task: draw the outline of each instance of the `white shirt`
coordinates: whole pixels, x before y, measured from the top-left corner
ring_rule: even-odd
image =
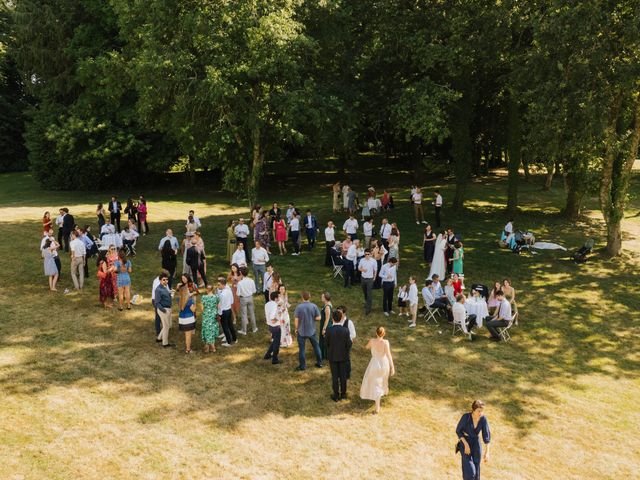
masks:
[[[159,251],[163,248],[164,244],[168,239],[169,241],[171,246],[174,250],[178,250],[179,248],[179,244],[177,238],[174,236],[164,236],[160,241],[158,248]]]
[[[367,200],[367,205],[369,208],[370,209],[376,209],[377,207],[377,201],[375,197],[369,197]]]
[[[107,224],[105,223],[101,228],[100,234],[114,234],[115,232],[115,226],[112,224]]]
[[[501,320],[511,320],[512,314],[511,303],[504,298],[498,307],[496,319]]]
[[[371,237],[373,232],[373,223],[371,222],[367,222],[363,223],[363,232],[366,237]]]
[[[466,323],[466,319],[467,313],[465,308],[463,304],[459,302],[455,302],[452,307],[452,311],[454,323],[460,324],[462,329],[464,333],[468,333]]]
[[[412,196],[412,200],[414,204],[421,204],[422,202],[422,193],[414,193]]]
[[[265,272],[263,276],[263,289],[264,291],[268,291],[272,285],[273,283],[273,273]]]
[[[343,230],[348,234],[354,234],[357,232],[358,226],[358,221],[354,218],[355,219],[348,218],[345,222],[343,226]]]
[[[435,200],[435,206],[437,207],[441,207],[443,202],[442,196],[439,194],[437,194]]]
[[[232,256],[231,263],[232,264],[236,264],[239,266],[247,266],[246,255],[244,251],[245,250],[236,250]]]
[[[398,297],[401,300],[406,301],[408,298],[408,293],[406,289],[404,290],[400,289],[402,290],[399,290]]]
[[[349,319],[347,327],[349,331],[350,337],[352,341],[356,338],[356,332],[354,322],[350,319]],[[345,321],[347,320],[346,318]],[[344,321],[343,324],[344,326]]]
[[[358,269],[361,271],[361,277],[367,279],[374,279],[376,275],[377,266],[377,262],[373,258],[369,257],[368,260],[365,256],[359,263]]]
[[[430,306],[434,303],[435,299],[432,290],[425,286],[422,290],[422,296],[426,306]]]
[[[512,222],[508,222],[504,228],[504,231],[508,234],[514,233],[513,232],[513,226]]]
[[[356,263],[355,262],[357,258],[357,249],[356,247],[353,243],[348,249],[347,251],[346,258],[354,263]]]
[[[262,265],[266,264],[269,260],[269,256],[267,250],[262,247],[258,248],[252,248],[252,263],[255,265]]]
[[[335,234],[334,227],[326,227],[324,231],[325,235],[325,239],[327,242],[334,241],[335,241]]]
[[[382,239],[388,239],[391,233],[392,228],[390,224],[386,223],[381,226],[380,231],[380,235]]]
[[[155,292],[156,288],[161,284],[159,275],[158,277],[155,277],[153,281],[152,286],[151,300],[154,301],[155,299]]]
[[[408,300],[410,305],[417,305],[418,303],[418,290],[416,284],[414,283],[415,284],[411,284],[409,288],[409,292],[407,300]]]
[[[225,286],[222,290],[218,291],[219,298],[218,311],[219,314],[226,310],[230,310],[234,301],[233,297],[233,293],[229,286]]]
[[[63,219],[64,215],[58,215],[56,218],[55,223],[58,227],[62,227],[63,221]]]
[[[52,244],[55,240],[55,238],[51,237],[51,238],[47,235],[49,234],[45,234],[42,239],[41,242],[40,246],[40,250],[43,250],[45,245],[46,241],[50,239]]]
[[[125,240],[130,241],[135,240],[138,236],[139,238],[139,233],[135,230],[130,229],[128,232],[124,230],[121,233],[121,237],[123,241]]]
[[[290,207],[292,208],[288,208],[285,215],[286,215],[287,222],[289,222],[290,223],[293,217],[293,213],[295,212],[295,207]]]
[[[238,297],[252,297],[256,293],[255,282],[248,277],[244,277],[243,279],[238,282],[236,290]]]
[[[297,218],[292,218],[290,222],[290,228],[292,232],[297,231],[295,232],[299,231],[299,218],[295,217]]]
[[[305,227],[309,229],[312,229],[313,227],[312,215],[307,215],[305,218]]]
[[[237,238],[247,238],[249,234],[249,229],[247,225],[245,224],[239,224],[235,227],[234,232]]]
[[[199,217],[193,216],[193,220],[197,227],[200,228],[201,228],[202,225],[200,219],[198,218]],[[187,221],[187,226],[188,224],[188,219]]]
[[[266,323],[270,326],[278,326],[279,322],[276,317],[278,303],[274,301],[270,301],[265,304],[264,310],[265,308],[265,313]]]
[[[78,258],[86,255],[86,248],[84,244],[81,239],[77,238],[70,242],[69,247],[72,253],[74,258]]]
[[[397,285],[397,265],[393,265],[392,263],[385,263],[382,267],[380,271],[379,276],[383,282],[394,282],[394,285]]]

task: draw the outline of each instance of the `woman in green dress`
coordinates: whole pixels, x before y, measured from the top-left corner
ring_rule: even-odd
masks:
[[[235,221],[230,219],[227,229],[227,261],[231,263],[232,256],[236,249],[236,239],[234,230],[235,226]]]
[[[327,358],[327,348],[326,344],[325,335],[327,328],[332,325],[331,317],[333,308],[332,306],[330,293],[324,292],[322,295],[322,299],[323,305],[321,309],[321,313],[320,326],[319,330],[320,332],[320,347],[323,359],[326,360]]]
[[[454,244],[453,267],[453,273],[460,275],[458,276],[463,276],[463,266],[464,252],[462,243],[459,241]]]
[[[216,294],[213,293],[213,285],[207,285],[206,290],[206,294],[201,297],[203,308],[201,334],[204,345],[204,353],[212,353],[216,351],[215,342],[219,334],[219,328],[217,319],[219,298]]]

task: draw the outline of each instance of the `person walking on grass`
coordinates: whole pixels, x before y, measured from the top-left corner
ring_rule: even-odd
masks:
[[[270,295],[270,301],[265,304],[265,316],[269,331],[271,335],[271,342],[268,349],[263,358],[267,360],[271,359],[271,364],[277,364],[281,363],[278,358],[282,333],[281,326],[281,321],[278,312],[278,305],[279,293],[274,291]]]
[[[225,336],[225,341],[222,346],[230,347],[237,342],[237,337],[232,315],[232,307],[234,302],[234,298],[232,290],[227,284],[227,280],[223,277],[218,277],[218,293],[219,299],[218,310],[218,314],[220,318],[220,323]]]
[[[85,245],[79,237],[78,239],[76,231],[71,231],[70,236],[71,240],[69,244],[71,259],[71,276],[76,290],[82,290],[84,285],[84,266],[86,254],[87,254]]]
[[[171,293],[168,287],[168,275],[165,273],[160,273],[160,283],[155,291],[155,306],[160,317],[161,323],[161,330],[156,338],[157,342],[162,343],[162,347],[166,348],[175,347],[175,344],[169,344],[169,334],[172,324],[172,300]]]
[[[49,287],[50,291],[57,291],[56,286],[58,279],[59,272],[54,259],[53,252],[55,251],[55,247],[52,246],[54,241],[47,239],[42,250],[43,254],[44,262],[44,273],[48,278]]]
[[[471,406],[471,412],[463,414],[456,428],[456,434],[458,441],[456,448],[456,453],[461,452],[461,457],[463,480],[480,480],[480,469],[481,459],[485,464],[489,459],[489,447],[491,436],[489,425],[484,413],[485,403],[480,400],[475,400]],[[482,447],[480,441],[480,435],[485,445],[484,455],[482,452]]]
[[[321,368],[323,367],[320,347],[315,335],[316,331],[315,322],[321,319],[320,311],[315,304],[310,302],[310,293],[303,290],[302,295],[303,302],[298,305],[294,312],[294,321],[299,350],[298,354],[299,360],[299,365],[296,370],[301,371],[306,370],[305,344],[307,339],[311,343],[316,357],[316,367]]]
[[[256,323],[254,301],[253,297],[256,292],[255,282],[248,277],[248,271],[247,267],[241,267],[239,271],[240,273],[240,280],[237,285],[237,293],[240,302],[241,318],[241,329],[237,332],[243,335],[247,335],[249,320],[251,321],[252,331],[254,334],[258,331]]]
[[[189,354],[192,353],[191,344],[193,332],[195,331],[196,318],[195,317],[196,304],[189,292],[188,286],[185,284],[181,284],[179,291],[179,313],[178,317],[179,325],[179,330],[185,333],[185,354]]]
[[[380,407],[381,397],[388,394],[388,383],[389,377],[395,375],[395,370],[393,360],[391,353],[389,341],[384,338],[386,333],[384,327],[379,326],[376,331],[376,338],[369,340],[365,348],[371,350],[371,358],[364,375],[361,386],[360,397],[365,400],[373,400],[375,403],[375,413],[380,413]]]
[[[411,199],[413,204],[416,224],[424,223],[424,224],[428,223],[424,220],[423,204],[423,196],[420,188],[416,188],[414,193],[412,194]]]
[[[409,289],[407,302],[409,306],[409,310],[411,317],[411,322],[409,326],[411,328],[415,328],[417,319],[418,299],[418,289],[416,284],[417,278],[412,275],[409,279]]]
[[[155,299],[156,292],[157,288],[161,285],[161,279],[163,275],[171,277],[167,270],[163,269],[156,278],[152,281],[152,287],[151,302],[154,309],[154,322],[156,337],[157,339],[159,336],[162,328],[162,324]],[[168,286],[170,291],[171,286]],[[160,340],[156,340],[159,342]]]
[[[203,349],[204,353],[212,353],[216,351],[215,342],[219,334],[218,319],[217,321],[219,298],[215,293],[212,285],[206,285],[206,294],[200,298],[203,306],[201,333],[202,340],[204,345]]]
[[[290,233],[290,237],[292,242],[294,251],[292,255],[296,256],[300,255],[300,221],[297,213],[295,211],[292,213],[292,217],[288,227]]]
[[[343,326],[343,313],[337,310],[332,313],[333,324],[328,328],[326,332],[327,354],[330,365],[332,377],[332,392],[331,399],[335,402],[347,398],[347,380],[348,374],[347,369],[347,365],[350,358],[350,351],[352,343],[348,329]]]
[[[371,256],[371,251],[367,248],[364,252],[364,258],[358,263],[358,269],[361,275],[361,285],[364,297],[364,307],[365,315],[369,315],[371,313],[372,305],[372,298],[373,286],[377,273],[377,263]]]
[[[251,256],[253,268],[255,288],[258,293],[264,291],[264,275],[266,271],[266,264],[271,260],[267,251],[260,240],[255,240],[255,247],[252,249]]]
[[[117,277],[116,282],[118,293],[118,310],[121,311],[123,310],[124,301],[126,301],[127,306],[127,310],[131,310],[131,281],[130,274],[132,270],[132,266],[131,261],[126,259],[126,255],[122,249],[118,254],[118,260],[115,261],[114,265]]]
[[[390,258],[388,262],[383,265],[380,271],[379,276],[382,282],[383,298],[383,312],[386,317],[394,313],[393,309],[393,303],[394,291],[397,284],[397,260],[394,258]]]

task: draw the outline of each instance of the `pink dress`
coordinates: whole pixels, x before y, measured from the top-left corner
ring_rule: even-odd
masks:
[[[277,243],[278,242],[285,242],[286,240],[287,233],[286,226],[284,220],[282,220],[274,222],[275,235]]]
[[[140,223],[142,223],[146,222],[147,216],[147,209],[146,204],[142,203],[140,203],[137,208]]]

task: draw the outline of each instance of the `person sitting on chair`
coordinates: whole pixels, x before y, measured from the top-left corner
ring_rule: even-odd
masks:
[[[460,324],[462,331],[467,335],[469,340],[473,340],[471,329],[476,325],[476,315],[472,314],[467,316],[467,313],[464,304],[466,300],[465,296],[462,294],[458,294],[456,297],[456,301],[452,307],[452,314],[454,319],[454,323]]]
[[[136,255],[135,246],[135,242],[139,235],[137,231],[130,229],[128,225],[126,225],[121,233],[122,243],[127,252],[128,255],[134,256]]]
[[[506,301],[503,290],[498,290],[495,295],[498,302],[498,306],[494,315],[486,318],[484,324],[489,331],[493,340],[500,341],[501,337],[498,328],[503,328],[509,325],[512,316],[511,305],[507,299]]]
[[[448,308],[448,304],[437,298],[434,289],[433,280],[427,279],[425,283],[425,286],[422,290],[422,294],[425,306],[431,309],[441,309],[445,311],[447,315],[448,321],[453,321],[453,318]]]

